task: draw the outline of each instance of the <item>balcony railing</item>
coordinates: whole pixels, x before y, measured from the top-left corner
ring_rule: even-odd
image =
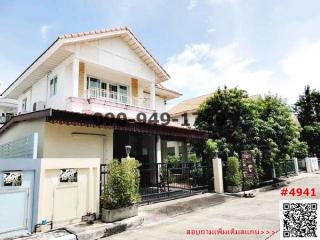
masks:
[[[149,109],[151,105],[150,104],[150,98],[145,98],[134,97],[127,94],[123,94],[116,92],[112,91],[108,91],[104,89],[98,88],[90,88],[84,93],[85,97],[89,99],[91,98],[98,99],[111,102],[139,107],[147,108]]]

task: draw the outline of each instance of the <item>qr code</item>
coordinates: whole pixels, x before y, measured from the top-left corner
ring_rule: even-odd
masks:
[[[281,200],[280,203],[280,229],[281,239],[287,240],[300,238],[307,239],[320,239],[319,228],[319,200]]]

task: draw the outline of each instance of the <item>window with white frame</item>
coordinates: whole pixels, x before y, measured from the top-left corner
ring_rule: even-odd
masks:
[[[50,79],[49,86],[49,96],[52,97],[50,96],[55,96],[57,92],[57,76],[53,77],[55,78]]]
[[[24,98],[22,101],[22,106],[21,104],[22,107],[21,108],[22,112],[26,112],[27,108],[27,98]]]

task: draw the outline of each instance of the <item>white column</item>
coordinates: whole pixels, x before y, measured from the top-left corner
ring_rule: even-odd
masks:
[[[156,144],[156,157],[157,163],[161,163],[161,158],[162,160],[161,155],[161,139],[160,135],[157,135]]]
[[[152,82],[150,86],[150,106],[152,110],[155,110],[156,109],[155,104],[155,83]]]
[[[73,60],[72,65],[72,79],[73,85],[72,83],[73,88],[72,95],[74,97],[78,97],[79,81],[79,59],[75,57]]]
[[[177,141],[172,142],[174,143],[174,148],[175,156],[178,157],[179,157],[179,142]]]
[[[295,169],[296,175],[299,175],[299,171],[298,162],[297,158],[293,158]]]
[[[224,193],[223,180],[222,163],[220,158],[216,158],[212,160],[213,173],[214,179],[214,189],[216,193]]]

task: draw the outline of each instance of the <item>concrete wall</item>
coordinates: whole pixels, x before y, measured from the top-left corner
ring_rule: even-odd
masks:
[[[100,158],[43,158],[41,161],[41,168],[39,194],[39,202],[38,221],[46,220],[50,221],[52,220],[55,228],[61,226],[73,223],[80,222],[82,216],[89,212],[99,214],[99,192]],[[68,183],[60,182],[60,170],[70,168],[77,169],[78,174],[77,178],[78,178],[77,182],[70,182]]]
[[[113,159],[113,130],[106,128],[97,128],[81,126],[72,126],[48,123],[41,120],[35,121],[21,122],[18,124],[13,126],[7,131],[1,134],[0,139],[0,145],[11,141],[16,140],[36,132],[39,134],[38,151],[37,150],[38,157],[53,158],[100,158],[102,162],[107,162]],[[74,133],[86,133],[84,134],[72,134]],[[96,135],[84,135],[86,134],[94,134]],[[96,134],[106,135],[104,136],[100,136]]]
[[[44,103],[46,108],[52,108],[64,110],[66,109],[66,104],[65,102],[66,98],[72,95],[72,89],[71,72],[72,70],[70,62],[71,58],[68,58],[57,66],[57,67],[51,70],[51,72],[42,78],[34,84],[23,94],[18,97],[18,113],[22,113],[22,103],[23,99],[27,98],[27,108],[26,112],[30,112],[33,111],[33,104],[40,101]],[[57,76],[57,93],[53,96],[49,96],[50,81],[53,77]]]
[[[98,128],[79,126],[73,126],[45,123],[45,137],[44,135],[45,142],[43,150],[43,156],[49,158],[100,158],[103,163],[103,158],[107,162],[113,159],[113,130],[105,128]],[[106,136],[95,135],[98,134],[102,134]],[[86,133],[84,134],[77,134],[79,133]],[[94,135],[88,135],[90,134],[96,134]]]
[[[44,126],[45,122],[40,119],[38,120],[29,121],[25,122],[21,122],[12,126],[11,127],[10,129],[4,132],[0,135],[0,145],[6,143],[13,141],[32,134],[37,132],[39,137],[38,144],[37,157],[43,157],[44,132]]]

